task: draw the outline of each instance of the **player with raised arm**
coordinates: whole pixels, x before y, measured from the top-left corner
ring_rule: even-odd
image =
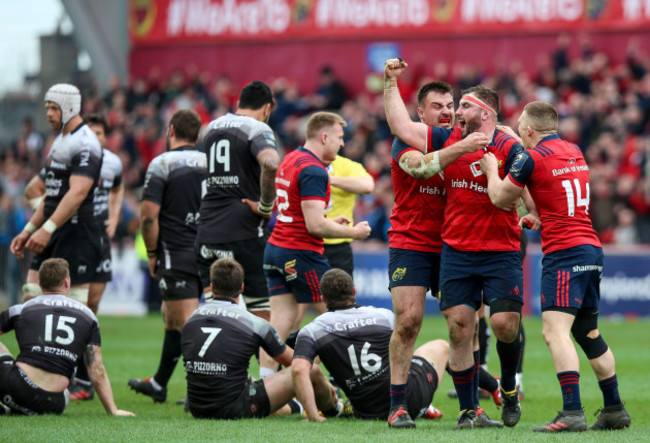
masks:
[[[142,380],[134,378],[128,381],[128,385],[135,391],[151,397],[156,402],[165,402],[167,394],[166,386],[181,355],[181,331],[187,319],[197,307],[202,290],[194,249],[203,182],[206,177],[206,156],[195,148],[201,124],[198,114],[192,110],[179,110],[174,113],[170,121],[167,136],[167,151],[154,159],[149,165],[145,179],[141,208],[141,228],[149,259],[149,274],[158,280],[163,300],[162,310],[165,333],[159,366],[155,376]]]
[[[477,385],[478,353],[474,353],[474,339],[476,328],[476,311],[484,300],[491,306],[490,322],[497,340],[497,349],[501,362],[502,418],[506,426],[515,426],[521,415],[516,386],[515,376],[522,346],[519,327],[523,300],[523,276],[519,255],[519,227],[516,213],[494,208],[487,195],[487,179],[481,174],[479,163],[483,151],[464,154],[449,164],[445,170],[445,189],[447,197],[442,235],[443,244],[440,275],[440,307],[448,323],[450,338],[450,358],[449,371],[457,391],[460,405],[457,429],[488,426],[495,427],[502,425],[477,412]],[[385,70],[388,86],[384,95],[387,118],[392,132],[409,145],[428,151],[443,148],[459,139],[464,139],[480,133],[488,138],[489,143],[485,149],[496,154],[501,162],[501,168],[509,167],[522,147],[515,139],[496,130],[499,103],[497,94],[489,88],[478,86],[465,91],[456,114],[458,125],[455,129],[433,128],[412,121],[396,88],[397,77],[406,69],[406,63],[397,59],[390,59]],[[441,155],[452,147],[439,150]],[[527,206],[532,209],[533,203],[527,200]]]
[[[346,395],[352,406],[355,417],[386,420],[389,416],[390,404],[389,388],[390,384],[389,344],[394,324],[394,314],[387,309],[357,306],[354,285],[351,277],[343,270],[335,268],[326,272],[321,279],[320,288],[328,310],[302,329],[299,334],[292,364],[292,372],[297,394],[309,419],[313,421],[320,421],[309,381],[309,373],[315,366],[314,361],[318,356]],[[414,352],[407,375],[408,390],[407,407],[409,414],[414,417],[420,417],[426,412],[447,366],[448,344],[442,340],[435,340],[422,345]]]
[[[14,329],[20,352],[15,361],[5,346],[0,342],[0,412],[21,415],[60,414],[66,409],[68,402],[67,387],[76,365],[83,358],[95,390],[108,415],[133,416],[132,412],[121,410],[116,407],[110,383],[102,361],[100,332],[97,318],[85,305],[68,297],[71,283],[68,263],[59,257],[44,260],[39,269],[38,279],[43,294],[22,304],[13,306],[0,314],[0,335]]]
[[[585,431],[587,427],[581,402],[579,384],[579,360],[571,335],[585,353],[595,374],[604,398],[604,405],[596,422],[590,429],[599,430],[619,429],[629,426],[631,421],[619,395],[614,356],[598,329],[599,286],[603,270],[603,254],[601,245],[588,215],[589,205],[589,169],[579,147],[563,140],[557,135],[558,121],[557,111],[551,104],[537,101],[526,105],[519,119],[519,132],[526,150],[517,156],[505,179],[500,178],[497,158],[488,153],[481,161],[481,167],[488,178],[488,193],[491,200],[497,207],[504,207],[520,197],[524,186],[528,187],[540,213],[542,225],[542,247],[544,255],[542,263],[541,302],[544,340],[549,347],[562,392],[563,408],[550,424],[532,429],[537,432],[560,432]]]
[[[365,239],[370,233],[370,226],[364,221],[349,227],[350,219],[341,216],[331,220],[325,216],[326,205],[330,200],[330,187],[326,166],[336,158],[336,154],[344,144],[343,139],[345,122],[338,114],[327,112],[316,112],[309,118],[306,128],[306,143],[283,158],[275,178],[277,199],[277,223],[265,249],[264,266],[270,296],[271,314],[271,324],[276,330],[282,340],[286,340],[297,317],[299,304],[309,304],[321,313],[326,310],[321,298],[319,287],[320,278],[330,267],[323,253],[323,238],[342,238]],[[270,373],[275,370],[268,363],[262,362]]]
[[[267,321],[247,311],[238,305],[238,298],[244,287],[244,269],[237,261],[224,257],[214,262],[210,269],[211,287],[213,297],[190,316],[182,331],[182,348],[187,377],[188,409],[195,418],[227,419],[248,418],[261,418],[273,414],[282,414],[297,412],[297,402],[291,400],[295,395],[291,379],[291,369],[287,367],[280,372],[255,381],[247,374],[251,358],[261,347],[280,364],[290,366],[294,351],[282,342]],[[317,407],[326,414],[336,415],[342,411],[334,389],[317,366],[310,374],[310,384],[316,393]]]

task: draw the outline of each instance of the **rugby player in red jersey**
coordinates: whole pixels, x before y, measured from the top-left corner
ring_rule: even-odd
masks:
[[[481,172],[479,164],[483,151],[464,154],[445,168],[445,188],[447,200],[442,234],[443,246],[440,275],[440,307],[448,322],[450,338],[450,370],[459,398],[460,410],[457,428],[471,428],[475,426],[499,426],[497,421],[482,422],[488,417],[477,417],[475,372],[476,368],[473,352],[473,340],[476,322],[476,311],[484,301],[491,306],[490,322],[497,340],[497,350],[500,358],[504,425],[513,426],[519,421],[520,413],[515,377],[522,347],[520,328],[521,310],[523,302],[523,276],[519,257],[520,230],[516,213],[495,208],[487,195],[487,179]],[[478,132],[488,137],[489,143],[485,150],[495,153],[500,162],[500,171],[504,174],[522,148],[516,139],[496,130],[499,101],[497,94],[489,88],[478,86],[465,91],[456,114],[459,125],[456,129],[432,128],[424,124],[411,121],[397,90],[389,87],[385,92],[385,104],[388,121],[393,133],[411,146],[421,148],[423,152],[436,151],[450,145],[460,138],[475,137]],[[392,59],[387,62],[385,76],[394,83],[407,66],[402,60]],[[528,196],[527,207],[534,207]]]
[[[562,392],[563,409],[550,424],[533,429],[537,432],[585,431],[587,426],[581,403],[579,385],[579,360],[571,334],[589,359],[604,397],[604,406],[591,430],[619,429],[629,426],[631,420],[619,396],[614,356],[598,330],[599,286],[603,270],[603,254],[601,245],[589,217],[589,170],[581,151],[576,145],[564,141],[557,135],[558,117],[556,109],[550,104],[538,101],[527,104],[519,119],[519,133],[526,151],[518,154],[506,178],[501,180],[497,158],[489,152],[481,161],[481,167],[488,179],[488,194],[494,205],[502,208],[517,200],[526,185],[537,206],[543,227],[541,240],[544,257],[542,263],[541,303],[543,323],[543,335],[550,351]]]
[[[309,304],[320,313],[327,311],[319,290],[320,277],[331,267],[323,255],[324,245],[323,238],[342,238],[365,239],[370,233],[370,228],[366,220],[350,227],[350,220],[344,216],[328,219],[325,214],[326,206],[330,199],[330,187],[326,165],[333,161],[343,144],[343,127],[347,124],[339,115],[328,112],[316,112],[307,121],[305,145],[288,154],[281,163],[276,174],[277,222],[265,249],[264,266],[269,291],[271,314],[270,322],[282,340],[286,340],[297,317],[299,304]],[[261,373],[270,374],[274,369],[265,364]]]

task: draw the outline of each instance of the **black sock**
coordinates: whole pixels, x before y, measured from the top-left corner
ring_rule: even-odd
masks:
[[[516,387],[516,374],[521,356],[521,352],[523,345],[518,334],[516,339],[511,343],[505,343],[497,339],[497,353],[498,353],[501,365],[501,387],[504,392],[512,392]]]
[[[174,371],[176,365],[181,355],[181,333],[176,330],[165,330],[165,333],[160,361],[157,373],[153,376],[155,380],[161,387],[165,388]]]
[[[85,366],[84,362],[80,362],[76,369],[75,380],[84,384],[90,384],[90,381],[86,366]]]
[[[477,350],[473,351],[474,363],[472,378],[472,382],[473,386],[472,387],[474,394],[474,402],[476,407],[478,408],[480,403],[479,394],[479,375],[480,371],[479,370],[480,366],[479,357],[481,351]]]
[[[488,358],[489,347],[490,331],[486,319],[484,318],[479,318],[478,327],[478,334],[480,357],[480,365],[486,365]]]
[[[519,364],[517,369],[517,373],[522,373],[523,371],[524,352],[525,348],[525,333],[522,322],[521,324],[520,322],[520,334],[522,345],[521,353],[521,357],[519,361]]]
[[[449,372],[452,377],[457,394],[461,411],[466,410],[476,410],[473,388],[474,386],[472,382],[474,369],[474,365],[470,366],[470,367],[460,371],[454,371],[450,369]]]
[[[612,377],[599,381],[599,386],[603,394],[604,402],[605,407],[621,404],[621,400],[619,395],[617,379],[617,375],[615,373]]]
[[[483,367],[479,367],[479,388],[484,389],[489,392],[492,393],[497,390],[499,386],[498,382],[494,376],[493,376],[487,371]]]

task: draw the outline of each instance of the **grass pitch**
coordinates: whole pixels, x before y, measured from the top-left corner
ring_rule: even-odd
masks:
[[[457,400],[448,398],[446,392],[454,388],[447,374],[434,398],[434,405],[445,414],[441,420],[417,420],[417,428],[412,430],[390,430],[384,421],[365,421],[353,419],[331,419],[321,424],[303,422],[298,416],[270,418],[259,420],[217,421],[195,420],[174,403],[185,396],[185,384],[182,363],[178,365],[168,387],[168,398],[165,404],[156,404],[149,398],[129,390],[127,380],[133,377],[143,378],[152,375],[157,367],[163,337],[162,320],[158,314],[141,318],[100,317],[104,362],[110,378],[118,408],[135,411],[136,418],[107,417],[97,397],[93,401],[73,402],[62,416],[24,417],[0,417],[0,442],[86,441],[246,441],[250,442],[319,441],[442,441],[446,442],[521,441],[602,441],[613,442],[650,441],[650,347],[648,343],[650,320],[600,320],[600,330],[616,356],[620,392],[632,419],[631,428],[622,431],[551,435],[542,435],[531,432],[532,427],[548,423],[562,406],[561,395],[548,350],[541,337],[541,320],[537,318],[524,318],[527,338],[524,360],[524,399],[522,403],[522,419],[515,428],[454,431],[458,409]],[[596,418],[592,415],[602,406],[602,395],[586,358],[581,354],[581,395],[587,421],[591,426]],[[446,325],[442,317],[426,317],[418,343],[447,336]],[[500,412],[491,401],[483,400],[482,405],[490,417],[500,419]],[[0,337],[16,356],[17,350],[13,332]],[[498,358],[492,342],[489,365],[492,372],[498,373]],[[257,376],[257,366],[253,359],[250,373]]]

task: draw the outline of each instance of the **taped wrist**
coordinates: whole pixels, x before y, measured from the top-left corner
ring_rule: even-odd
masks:
[[[274,202],[268,203],[266,203],[260,200],[259,204],[258,205],[258,210],[261,214],[266,215],[270,215],[272,212],[274,206]]]

